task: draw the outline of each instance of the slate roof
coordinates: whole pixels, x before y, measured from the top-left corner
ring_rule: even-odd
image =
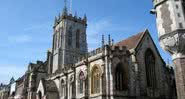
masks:
[[[141,32],[126,39],[119,42],[114,45],[117,46],[125,46],[129,49],[131,49],[136,48],[143,36],[146,32],[147,31],[142,31],[144,32]]]

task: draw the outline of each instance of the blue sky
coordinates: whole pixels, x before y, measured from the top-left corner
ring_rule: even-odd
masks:
[[[17,78],[24,74],[30,62],[35,62],[38,60],[46,60],[46,53],[49,48],[51,48],[52,34],[52,28],[54,21],[54,17],[58,15],[62,10],[64,5],[63,0],[1,0],[0,5],[0,11],[1,15],[0,18],[0,57],[0,82],[8,83],[12,76]],[[103,34],[107,35],[110,34],[115,41],[119,41],[146,29],[148,28],[164,60],[170,59],[170,56],[159,47],[157,33],[156,28],[155,17],[149,14],[149,12],[152,7],[152,0],[73,0],[72,9],[73,9],[73,13],[77,12],[78,16],[82,16],[86,13],[88,20],[87,34],[88,44],[89,51],[101,45],[101,35]]]

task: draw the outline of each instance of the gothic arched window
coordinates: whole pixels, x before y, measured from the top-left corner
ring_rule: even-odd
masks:
[[[146,74],[147,82],[147,86],[152,88],[156,88],[156,75],[155,71],[156,73],[155,68],[155,58],[153,53],[151,49],[147,49],[147,51],[145,53],[145,62]]]
[[[84,72],[81,71],[79,75],[79,82],[78,80],[79,88],[79,93],[82,94],[84,90]]]
[[[92,69],[91,82],[91,93],[93,94],[100,93],[100,72],[97,66],[96,66]]]
[[[116,88],[115,86],[116,90],[121,91],[128,89],[128,82],[125,69],[124,68],[122,63],[118,63],[116,67],[115,76],[115,84]]]
[[[68,45],[71,46],[72,44],[72,27],[70,27],[68,33]]]
[[[64,79],[62,79],[61,82],[61,96],[63,96],[63,98],[66,94],[66,87]]]
[[[76,32],[76,48],[79,48],[80,46],[80,32],[79,28]]]

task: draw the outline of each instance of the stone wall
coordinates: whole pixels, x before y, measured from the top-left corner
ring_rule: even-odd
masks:
[[[184,68],[185,64],[185,58],[178,58],[180,59],[175,59],[174,62],[176,66],[175,68],[176,82],[176,86],[178,90],[177,89],[178,99],[184,99],[185,97],[185,85],[184,87],[185,81],[185,66]]]
[[[155,67],[156,67],[155,70],[156,74],[155,72],[157,79],[156,77],[157,81],[157,87],[153,94],[155,97],[159,97],[164,95],[165,88],[164,85],[164,78],[163,78],[165,74],[164,75],[163,68],[164,70],[163,66],[165,66],[164,62],[161,57],[155,45],[150,36],[150,34],[149,36],[147,32],[143,38],[142,41],[136,49],[136,58],[138,65],[139,79],[140,93],[141,96],[151,96],[152,94],[153,93],[150,93],[148,88],[147,87],[146,71],[145,60],[145,53],[147,49],[151,49],[155,56],[155,64],[156,62]]]

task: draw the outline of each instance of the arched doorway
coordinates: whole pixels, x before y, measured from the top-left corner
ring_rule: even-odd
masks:
[[[42,99],[42,94],[40,90],[38,93],[38,99]]]

